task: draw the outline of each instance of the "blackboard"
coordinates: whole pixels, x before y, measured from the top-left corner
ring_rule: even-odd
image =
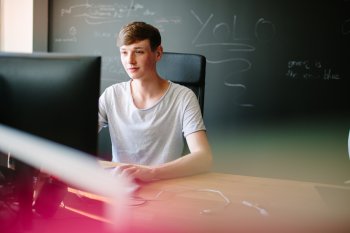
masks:
[[[204,118],[208,131],[223,127],[228,128],[238,126],[243,127],[257,122],[262,123],[296,117],[328,115],[341,115],[350,120],[349,89],[350,81],[350,0],[326,0],[322,1],[288,0],[284,1],[272,0],[153,0],[73,0],[61,1],[50,0],[49,5],[49,52],[60,52],[102,55],[102,82],[101,91],[113,83],[128,80],[119,60],[119,51],[116,45],[116,35],[124,23],[136,20],[145,21],[158,27],[162,33],[164,51],[175,52],[196,53],[204,55],[207,60]]]

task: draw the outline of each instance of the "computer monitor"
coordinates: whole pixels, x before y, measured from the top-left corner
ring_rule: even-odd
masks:
[[[65,54],[45,53],[24,54],[12,53],[0,53],[0,123],[4,124],[23,131],[66,145],[93,155],[97,155],[97,132],[98,102],[100,86],[100,74],[101,58],[97,56],[69,55]]]
[[[97,155],[98,119],[98,101],[100,90],[101,57],[97,56],[61,54],[53,53],[0,53],[0,123],[11,127],[73,148],[84,152],[92,156]],[[20,192],[19,198],[22,221],[29,225],[31,218],[33,190],[33,168],[16,160],[18,172],[17,188]]]

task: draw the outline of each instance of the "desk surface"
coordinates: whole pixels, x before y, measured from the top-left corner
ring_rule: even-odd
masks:
[[[216,173],[207,173],[195,176],[159,181],[143,184],[139,190],[135,192],[134,197],[127,208],[130,212],[126,214],[130,224],[130,232],[238,232],[333,232],[350,232],[350,187],[284,180]],[[93,222],[103,228],[105,219],[103,215],[101,197],[91,194],[88,198],[84,197],[84,193],[71,189],[64,202],[67,208],[62,208],[54,218],[58,221],[63,221],[69,218],[61,216],[60,211],[73,210],[79,210],[91,214],[89,218],[79,214],[71,213],[71,219],[80,220],[79,226],[86,226],[85,232],[94,232]],[[71,225],[68,229],[75,229]],[[106,167],[111,164],[102,164]],[[93,201],[89,198],[98,200]]]

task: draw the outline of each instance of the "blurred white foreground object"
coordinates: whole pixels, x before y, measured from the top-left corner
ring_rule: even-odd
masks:
[[[31,166],[44,171],[58,178],[66,183],[96,194],[109,198],[112,201],[107,206],[106,218],[110,220],[110,222],[115,223],[114,227],[121,230],[127,228],[129,224],[129,217],[127,205],[129,198],[130,188],[135,186],[122,176],[114,176],[107,171],[103,169],[91,155],[51,141],[35,136],[23,132],[0,124],[0,151],[6,152],[10,152],[13,157]]]

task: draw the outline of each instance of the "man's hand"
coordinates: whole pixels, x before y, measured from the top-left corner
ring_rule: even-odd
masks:
[[[123,164],[121,165],[116,167],[116,172],[120,173],[123,176],[125,176],[129,178],[142,181],[147,182],[155,180],[155,174],[154,169],[149,167],[145,166],[130,164]]]

